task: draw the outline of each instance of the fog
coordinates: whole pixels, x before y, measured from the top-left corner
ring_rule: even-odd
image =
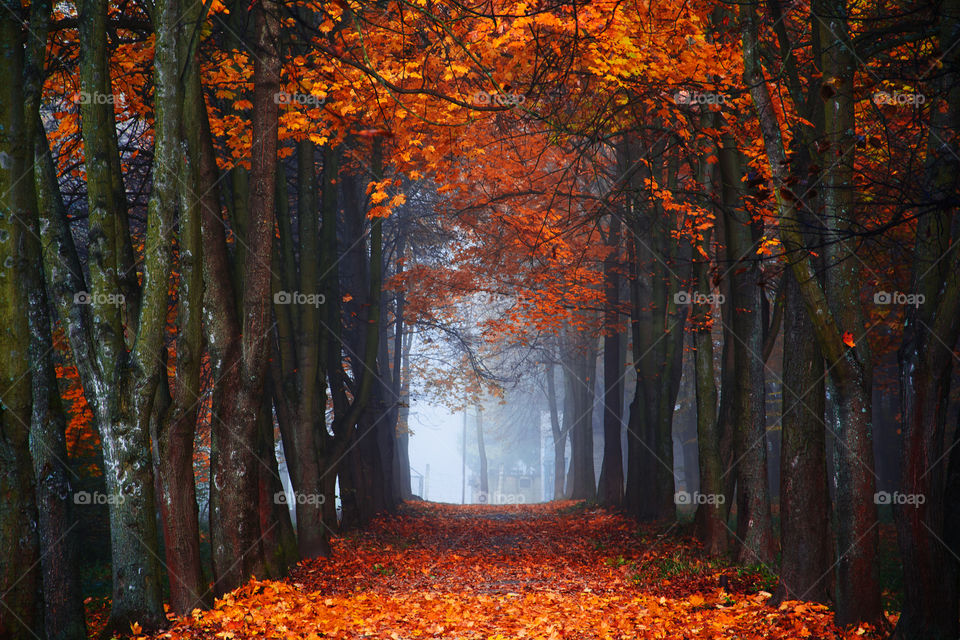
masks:
[[[409,443],[410,466],[412,470],[411,487],[414,493],[428,500],[436,502],[461,503],[463,481],[461,435],[463,424],[463,413],[454,414],[447,408],[413,400],[409,417],[409,426],[412,431]],[[419,477],[423,477],[423,494],[420,487]],[[467,478],[472,472],[468,466]]]

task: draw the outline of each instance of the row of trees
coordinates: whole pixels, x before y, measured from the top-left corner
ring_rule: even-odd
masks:
[[[687,346],[694,351],[700,493],[723,497],[697,509],[697,528],[709,551],[773,566],[778,550],[767,483],[765,379],[778,334],[783,338],[780,599],[834,600],[840,623],[882,621],[877,570],[877,512],[872,441],[872,369],[881,325],[900,340],[903,494],[926,499],[895,505],[905,582],[901,637],[957,637],[956,531],[949,517],[955,479],[947,423],[960,300],[956,210],[958,13],[955,0],[916,7],[901,3],[864,7],[839,0],[733,6],[707,1],[639,8],[603,1],[580,5],[384,3],[157,3],[149,7],[86,0],[78,5],[8,3],[3,19],[0,160],[3,360],[0,545],[10,553],[0,576],[0,631],[19,636],[80,637],[85,631],[71,532],[74,516],[58,364],[75,363],[100,442],[109,504],[113,591],[111,629],[163,626],[163,573],[173,613],[185,613],[256,576],[280,576],[295,559],[327,554],[330,532],[366,521],[410,495],[404,412],[410,383],[412,334],[450,337],[466,357],[450,381],[486,374],[480,344],[531,354],[545,376],[558,461],[570,436],[571,467],[555,472],[573,497],[600,500],[643,518],[675,518],[673,417]],[[193,476],[195,433],[208,427],[211,439],[209,524],[200,522]],[[332,498],[296,500],[295,524],[278,500],[277,431],[295,493]],[[603,399],[603,464],[596,470],[591,413]],[[913,296],[911,307],[866,303],[883,290]],[[464,309],[487,304],[473,338],[462,331]],[[199,539],[209,525],[213,575],[204,575]],[[638,382],[624,412],[624,381],[631,368]],[[835,443],[834,477],[827,477],[827,439]],[[603,390],[595,390],[597,354],[603,359]],[[342,523],[332,496],[339,485]]]
[[[281,77],[283,62],[317,18],[282,33],[280,7],[261,3],[234,11],[172,0],[150,7],[119,7],[97,0],[78,6],[8,5],[4,24],[3,204],[5,385],[3,396],[3,607],[0,636],[86,638],[76,554],[76,480],[64,440],[66,417],[54,369],[64,361],[75,363],[101,448],[108,506],[113,590],[109,630],[156,629],[165,625],[163,582],[168,581],[170,610],[186,614],[255,576],[281,576],[295,560],[329,554],[328,536],[342,526],[358,526],[410,494],[403,449],[394,445],[400,413],[403,295],[383,287],[402,265],[407,224],[401,212],[386,223],[385,189],[391,188],[394,208],[404,201],[383,178],[381,139],[343,122],[329,145],[304,137],[279,153],[281,106],[304,96]],[[243,102],[217,100],[208,84],[217,50],[228,52],[253,72]],[[209,431],[209,522],[200,522],[194,473],[194,445],[198,427]],[[297,501],[294,527],[282,491],[275,448],[275,426],[279,428]],[[224,153],[228,118],[249,117],[243,153]],[[210,533],[212,576],[201,561],[201,529]],[[69,351],[54,350],[53,335],[66,335]],[[85,192],[85,201],[69,203],[65,193]],[[343,511],[338,519],[333,495],[337,483]]]

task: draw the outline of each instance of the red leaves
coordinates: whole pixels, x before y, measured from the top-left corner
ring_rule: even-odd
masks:
[[[770,594],[760,589],[761,576],[708,561],[691,540],[666,536],[604,511],[568,502],[517,507],[461,506],[407,503],[403,515],[380,518],[362,536],[333,540],[334,558],[302,562],[286,582],[253,581],[220,599],[212,611],[195,611],[160,638],[453,638],[489,640],[520,638],[862,638],[864,630],[844,634],[832,625],[832,614],[822,605],[787,601],[777,609],[765,606]]]

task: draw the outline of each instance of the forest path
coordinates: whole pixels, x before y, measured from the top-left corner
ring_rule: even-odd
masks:
[[[516,506],[465,506],[415,502],[404,504],[399,514],[378,519],[368,528],[333,540],[333,558],[302,562],[283,582],[253,581],[222,599],[212,611],[194,613],[159,638],[339,638],[500,640],[510,638],[812,638],[871,637],[852,629],[845,634],[831,626],[832,614],[824,606],[792,603],[776,609],[765,605],[771,585],[759,574],[707,560],[693,541],[681,535],[675,525],[662,528],[643,527],[614,513],[572,502]]]

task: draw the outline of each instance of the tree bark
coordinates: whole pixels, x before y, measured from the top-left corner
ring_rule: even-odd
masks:
[[[164,29],[178,29],[179,57],[187,65],[183,85],[170,100],[182,102],[183,118],[178,118],[180,151],[177,164],[182,170],[178,183],[180,204],[177,300],[176,360],[172,396],[166,413],[159,422],[155,438],[157,449],[160,503],[163,520],[165,562],[169,578],[171,611],[179,615],[187,614],[199,605],[209,606],[213,603],[203,578],[200,551],[199,514],[193,470],[194,439],[200,404],[200,379],[203,343],[202,316],[203,290],[201,220],[205,203],[199,195],[204,191],[200,173],[201,156],[200,135],[193,131],[206,115],[195,47],[183,43],[190,41],[190,32],[182,33],[187,25],[195,25],[201,18],[198,4],[184,15],[185,24],[163,25]]]
[[[958,620],[958,541],[949,524],[951,507],[956,508],[956,487],[949,484],[945,439],[953,361],[952,347],[956,345],[960,328],[960,254],[957,249],[960,233],[955,204],[949,204],[957,192],[960,167],[957,135],[960,128],[960,58],[955,45],[960,35],[960,2],[951,0],[941,5],[939,44],[943,66],[935,85],[945,106],[931,109],[924,191],[934,207],[917,221],[911,287],[912,294],[925,297],[921,304],[907,308],[902,344],[898,352],[903,436],[900,494],[914,499],[893,505],[904,575],[904,604],[894,637],[904,640],[943,640],[960,636]],[[949,462],[954,466],[958,457],[955,450]]]
[[[594,461],[593,432],[593,413],[596,359],[596,346],[591,338],[581,339],[579,333],[570,332],[566,347],[568,362],[564,367],[566,383],[565,392],[571,399],[571,480],[570,485],[571,499],[595,501],[597,488]]]
[[[618,507],[623,500],[624,486],[622,448],[621,442],[624,368],[621,358],[621,331],[619,326],[620,282],[618,256],[621,223],[619,217],[611,215],[607,243],[610,251],[603,263],[605,290],[603,365],[604,369],[604,436],[603,455],[599,486],[599,500],[607,506]]]
[[[780,578],[774,597],[776,603],[788,600],[827,602],[832,560],[829,525],[830,501],[827,478],[824,414],[825,392],[823,365],[812,324],[806,314],[794,274],[789,269],[783,274],[785,293],[783,363],[782,425],[780,483],[781,535],[782,556]]]
[[[554,467],[553,500],[562,499],[564,492],[566,443],[568,432],[561,428],[559,413],[553,362],[548,361],[545,365],[545,371],[548,405],[550,414],[551,428],[554,450]]]
[[[490,499],[489,492],[489,484],[488,465],[483,432],[482,407],[478,404],[476,407],[476,434],[478,447],[479,467],[479,481],[480,502],[484,504],[488,504]]]
[[[726,523],[726,497],[723,484],[723,470],[717,419],[717,392],[713,362],[712,309],[706,305],[698,305],[692,315],[691,322],[693,330],[695,385],[697,409],[697,447],[700,487],[700,493],[708,497],[706,502],[698,503],[695,518],[695,529],[708,554],[719,556],[726,553],[728,545],[728,531]],[[699,292],[705,293],[710,290],[709,261],[705,258],[696,263],[697,287]],[[708,252],[710,241],[709,233],[705,233],[701,244],[704,254]],[[712,183],[708,178],[709,165],[704,162],[705,184]]]
[[[259,477],[257,456],[259,419],[262,411],[269,342],[266,337],[271,326],[271,262],[275,229],[275,195],[279,116],[276,95],[279,89],[280,64],[276,49],[279,28],[275,3],[270,0],[260,0],[252,6],[254,29],[254,83],[250,192],[250,211],[254,214],[244,239],[248,250],[243,269],[242,309],[238,390],[231,403],[224,406],[224,417],[213,424],[211,463],[211,532],[216,594],[232,590],[263,569],[265,561],[257,501],[250,498],[258,495]]]
[[[87,0],[81,9],[81,88],[88,98],[81,106],[89,214],[88,264],[91,290],[87,297],[73,300],[78,307],[89,301],[90,313],[80,313],[81,323],[92,317],[91,343],[79,344],[82,328],[71,334],[74,353],[103,444],[104,472],[110,505],[113,594],[108,630],[127,630],[136,621],[146,630],[158,629],[167,622],[162,607],[149,426],[156,416],[153,404],[161,370],[160,352],[164,337],[172,256],[172,231],[176,201],[175,171],[179,118],[176,95],[177,67],[175,36],[167,27],[176,23],[176,3],[162,4],[155,13],[158,26],[154,70],[156,88],[155,149],[143,266],[142,301],[122,298],[129,266],[128,238],[112,101],[99,99],[111,92],[106,37],[107,6],[103,0]],[[136,331],[129,343],[125,340],[124,313]],[[48,272],[50,281],[62,281],[65,275]]]
[[[26,238],[29,266],[23,277],[24,288],[29,292],[29,316],[31,339],[31,368],[34,372],[30,440],[35,479],[43,592],[43,629],[48,640],[81,640],[87,638],[78,564],[77,536],[70,535],[77,523],[73,510],[73,496],[65,437],[66,422],[56,378],[51,330],[50,305],[44,280],[39,208],[41,202],[48,203],[53,199],[39,197],[45,183],[36,179],[39,174],[37,165],[46,161],[47,148],[45,134],[40,128],[39,106],[41,99],[47,37],[51,8],[50,1],[31,2],[30,13],[30,30],[33,36],[26,44],[24,79],[24,140],[28,170],[34,179],[25,179],[30,216]],[[35,147],[41,148],[42,153],[34,154]]]
[[[865,332],[860,307],[857,261],[844,229],[852,220],[853,117],[853,60],[843,0],[818,3],[814,9],[823,46],[822,71],[836,92],[825,101],[825,127],[828,144],[841,154],[824,175],[824,218],[830,221],[831,242],[841,238],[831,258],[838,264],[828,271],[827,293],[818,280],[793,210],[796,199],[785,182],[790,174],[778,122],[760,65],[755,8],[741,6],[740,17],[745,65],[744,78],[753,98],[773,179],[781,241],[793,258],[790,262],[828,370],[836,388],[840,430],[837,436],[837,459],[835,484],[837,488],[837,624],[883,621],[876,562],[877,544],[877,512],[874,500],[875,478],[873,472],[871,385],[871,361],[866,340],[857,338]],[[856,343],[851,348],[844,339],[845,331]]]
[[[740,188],[742,173],[739,156],[731,136],[727,134],[722,137],[718,154],[721,180],[721,196],[724,212],[724,228],[729,266],[731,318],[730,325],[734,368],[738,372],[734,383],[731,413],[734,429],[735,472],[736,476],[738,560],[747,564],[773,564],[775,552],[767,475],[765,399],[762,353],[764,328],[762,322],[759,260],[754,259],[755,253],[747,211],[743,211]]]
[[[0,350],[4,355],[0,364],[0,487],[0,545],[5,559],[0,566],[0,593],[4,594],[0,614],[0,637],[15,639],[34,637],[35,631],[43,628],[40,588],[38,521],[33,465],[29,445],[32,416],[31,365],[31,343],[29,302],[21,284],[26,278],[30,197],[29,182],[21,179],[30,171],[29,140],[24,139],[24,97],[22,89],[24,66],[22,28],[16,17],[21,11],[20,3],[4,2],[3,9],[7,15],[0,19],[0,159],[0,263]]]

